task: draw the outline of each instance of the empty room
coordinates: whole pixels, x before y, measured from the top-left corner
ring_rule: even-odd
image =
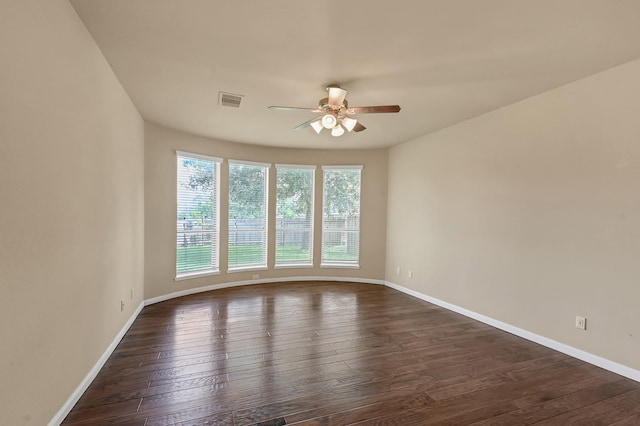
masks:
[[[640,24],[640,0],[571,0],[279,1],[157,0],[1,0],[0,13],[0,425],[217,425],[240,426],[330,425],[640,425]]]

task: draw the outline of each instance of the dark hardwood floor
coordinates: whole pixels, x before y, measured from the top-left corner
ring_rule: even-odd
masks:
[[[640,425],[640,384],[620,376],[380,285],[343,283],[307,282],[257,285],[213,291],[162,302],[145,308],[63,424],[70,425],[336,425],[617,425]]]

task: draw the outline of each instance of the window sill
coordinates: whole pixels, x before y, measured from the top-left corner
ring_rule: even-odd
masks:
[[[178,275],[174,278],[174,281],[179,281],[191,279],[204,277],[208,276],[219,275],[221,271],[217,270],[207,270],[205,271],[201,271],[189,273]]]
[[[276,265],[275,264],[274,269],[284,269],[303,268],[313,268],[313,264],[279,264],[281,265]]]
[[[245,267],[230,268],[226,271],[229,273],[241,272],[248,271],[253,271],[268,270],[268,267],[264,266],[249,266]]]
[[[360,268],[359,264],[333,264],[330,263],[326,264],[321,264],[320,267],[323,268],[333,268],[352,269],[360,269]]]

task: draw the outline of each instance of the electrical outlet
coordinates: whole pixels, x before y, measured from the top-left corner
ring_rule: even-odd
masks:
[[[582,330],[586,330],[586,318],[580,316],[576,316],[575,321],[575,327]]]
[[[413,273],[410,269],[408,272],[408,278],[413,278]]]
[[[124,305],[125,306],[124,300],[121,300],[121,311],[125,310],[124,309]]]
[[[253,276],[252,274],[252,279],[255,280],[259,279],[260,277],[260,275],[258,274],[254,274]]]
[[[401,270],[400,266],[397,266],[396,270],[396,274],[399,275],[401,275]]]

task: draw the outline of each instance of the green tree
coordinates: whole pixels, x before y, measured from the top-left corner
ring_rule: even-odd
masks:
[[[262,167],[241,164],[231,164],[229,168],[229,216],[231,219],[240,218],[264,218],[265,210],[264,201],[264,193],[265,189],[264,174]],[[214,183],[211,170],[206,163],[192,160],[185,160],[185,166],[189,166],[194,168],[194,172],[190,177],[189,185],[194,189],[210,190]]]
[[[230,179],[229,204],[230,218],[244,217],[253,218],[264,218],[265,207],[263,203],[265,186],[263,168],[239,164],[234,164],[229,169]],[[325,214],[330,216],[347,215],[359,215],[361,174],[359,169],[326,169],[325,173],[324,186],[324,204]],[[301,173],[301,169],[291,169],[283,168],[278,171],[276,191],[279,200],[291,200],[280,204],[277,213],[283,217],[290,217],[303,215],[307,218],[311,218],[313,202],[312,198],[313,188],[311,173]],[[211,168],[206,163],[195,160],[185,160],[191,162],[190,166],[195,169],[190,179],[190,186],[194,189],[210,189],[213,184]]]
[[[360,169],[325,169],[324,186],[324,214],[327,216],[355,216],[360,214],[360,195],[361,173]]]
[[[183,161],[183,167],[189,170],[189,181],[182,183],[183,187],[191,190],[193,195],[192,202],[188,204],[188,208],[184,208],[178,213],[179,219],[188,220],[188,219],[201,221],[204,218],[212,219],[213,215],[213,200],[210,195],[213,184],[213,170],[214,164],[210,161],[202,160],[194,158],[185,158]]]
[[[266,186],[264,169],[263,167],[239,164],[231,164],[229,168],[229,219],[243,218],[250,219],[264,219],[266,214],[265,197]]]
[[[309,221],[311,217],[313,200],[312,198],[313,190],[313,175],[310,169],[280,168],[278,172],[276,190],[278,203],[276,215],[287,218],[303,216]]]

